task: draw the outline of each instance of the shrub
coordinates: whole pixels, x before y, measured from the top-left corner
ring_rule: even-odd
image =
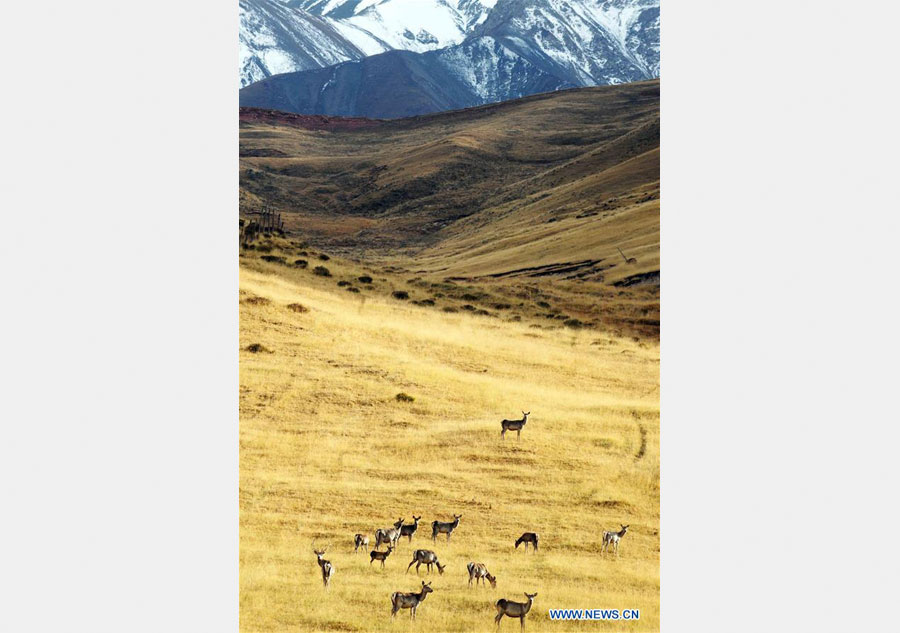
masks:
[[[408,292],[400,290],[392,292],[392,296],[397,299],[400,300],[406,300],[410,297],[409,296]]]
[[[270,300],[264,297],[252,295],[244,299],[242,302],[251,305],[266,305],[270,304]]]
[[[488,311],[483,309],[479,309],[474,312],[474,314],[484,316],[492,316],[492,314]]]
[[[511,304],[505,303],[494,303],[493,307],[498,310],[504,310],[512,308]]]
[[[395,399],[399,402],[414,402],[415,398],[403,392],[396,394]]]
[[[254,353],[271,353],[271,350],[262,345],[258,343],[248,345],[245,349],[249,352]]]
[[[286,264],[286,261],[284,257],[271,255],[264,255],[260,258],[264,261],[272,263]]]
[[[264,253],[268,253],[272,251],[273,249],[271,245],[265,244],[260,244],[256,245],[256,250],[257,250]]]
[[[450,313],[458,313],[458,309],[456,307],[450,306],[446,306],[443,308],[443,312]]]
[[[413,302],[415,303],[415,304],[423,306],[434,306],[436,302],[432,299],[424,299],[422,300]]]
[[[309,309],[303,305],[298,303],[293,303],[286,306],[291,310],[298,313],[304,313],[309,312]]]
[[[326,267],[322,266],[316,266],[313,271],[315,275],[326,277],[331,277],[331,272]]]
[[[323,253],[318,256],[320,260],[325,261],[329,261],[330,259],[330,257],[326,254]]]
[[[304,259],[299,259],[295,260],[294,265],[299,268],[304,269],[308,267],[308,261]]]
[[[537,304],[540,307],[549,309],[550,308],[550,304],[548,302],[544,301],[538,301]]]
[[[362,283],[371,284],[373,281],[372,277],[367,275],[363,275],[363,276],[358,277],[358,281]]]
[[[345,287],[350,285],[350,282],[344,280],[337,282],[337,284],[340,287]]]
[[[475,306],[474,306],[470,304],[466,304],[462,306],[462,310],[470,311],[474,312],[476,310]]]
[[[360,291],[358,288],[350,286],[351,287],[347,287],[346,290],[353,293],[360,293]]]
[[[565,326],[575,329],[579,329],[584,327],[584,323],[578,319],[574,318],[570,318],[564,321]]]

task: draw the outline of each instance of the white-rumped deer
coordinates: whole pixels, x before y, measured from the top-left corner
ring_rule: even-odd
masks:
[[[528,599],[527,603],[516,602],[503,599],[498,600],[495,605],[498,613],[495,619],[499,630],[501,620],[504,615],[511,618],[520,618],[521,629],[524,631],[524,618],[530,610],[534,599],[538,594],[536,593],[532,594],[524,593]]]
[[[621,530],[617,531],[603,531],[601,553],[607,550],[609,545],[613,545],[617,557],[618,555],[618,548],[620,540],[626,533],[630,525],[621,525]]]
[[[389,544],[387,550],[383,552],[377,550],[373,550],[369,553],[370,557],[370,567],[374,560],[379,560],[381,563],[381,567],[384,568],[386,559],[394,550],[393,544]]]
[[[400,536],[400,528],[403,523],[403,519],[401,518],[395,523],[393,528],[381,529],[377,529],[375,532],[376,543],[375,541],[375,549],[378,549],[382,543],[388,544],[388,543],[392,544],[396,547],[398,541]]]
[[[419,593],[406,593],[394,592],[391,596],[392,609],[391,614],[392,619],[400,609],[410,609],[410,614],[411,620],[415,619],[417,607],[423,602],[428,593],[434,592],[430,585],[432,584],[422,581],[422,587]]]
[[[313,542],[313,550],[317,557],[317,562],[320,567],[324,586],[327,590],[331,578],[334,574],[334,568],[330,561],[324,559],[324,555],[327,550],[327,546],[321,550],[316,550],[314,545],[315,539]]]
[[[523,412],[523,418],[519,420],[509,420],[505,419],[501,421],[502,430],[501,431],[501,438],[505,438],[505,433],[508,431],[517,431],[517,439],[519,439],[522,429],[527,422],[527,419],[531,412]]]
[[[454,514],[454,521],[450,522],[442,522],[435,520],[432,524],[432,531],[433,529],[432,537],[434,543],[438,534],[443,533],[447,534],[447,539],[449,542],[452,532],[458,527],[461,515]]]
[[[415,563],[417,575],[420,565],[425,564],[427,568],[427,573],[431,573],[432,565],[436,565],[440,574],[443,574],[445,566],[440,563],[434,551],[419,549],[414,552],[412,561],[410,563],[406,571],[408,572],[410,567]]]
[[[368,551],[369,541],[369,537],[366,535],[357,533],[354,536],[355,553],[358,553],[358,551],[362,546],[366,552]]]
[[[520,544],[525,543],[525,552],[527,552],[528,543],[532,545],[534,551],[537,551],[538,547],[538,543],[539,539],[538,534],[531,532],[525,532],[516,540],[515,545],[516,550]]]
[[[422,516],[418,516],[413,515],[413,524],[400,525],[400,536],[408,536],[408,542],[411,542],[412,537],[417,530],[418,526],[418,523]]]
[[[496,588],[496,577],[491,574],[483,563],[470,562],[467,566],[469,577],[468,585],[471,586],[474,579],[477,588],[478,582],[480,579],[483,586],[486,578],[493,588]]]

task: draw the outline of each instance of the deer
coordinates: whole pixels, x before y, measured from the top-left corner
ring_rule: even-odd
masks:
[[[401,525],[400,528],[400,536],[408,536],[408,542],[411,542],[412,537],[417,530],[419,520],[421,519],[421,516],[417,516],[413,515],[413,524]]]
[[[505,439],[505,434],[508,430],[517,432],[517,439],[519,439],[522,429],[527,422],[527,418],[531,413],[522,411],[523,415],[523,418],[519,420],[511,420],[505,419],[501,421],[502,430],[501,431],[501,438]]]
[[[394,592],[391,596],[392,609],[390,617],[394,618],[396,613],[401,609],[410,609],[410,614],[411,620],[415,620],[417,608],[429,593],[433,592],[430,582],[426,584],[423,580],[420,592],[416,593],[406,593]]]
[[[486,578],[490,583],[492,588],[496,588],[496,577],[491,574],[483,563],[469,562],[467,565],[469,576],[468,584],[470,587],[474,579],[477,588],[479,579],[480,579],[483,587]]]
[[[452,532],[458,527],[460,519],[462,515],[458,515],[454,514],[454,521],[450,522],[440,522],[436,520],[432,522],[432,538],[433,542],[436,542],[436,538],[438,534],[443,533],[447,534],[447,539],[449,543]]]
[[[370,567],[374,560],[379,560],[381,563],[381,567],[384,568],[386,558],[394,551],[394,547],[392,543],[388,545],[387,551],[382,552],[377,550],[373,550],[369,552],[370,558]]]
[[[354,535],[354,540],[355,548],[354,553],[358,553],[359,547],[363,547],[365,551],[368,551],[369,541],[369,536],[358,533]]]
[[[313,542],[313,551],[317,557],[317,562],[321,569],[322,579],[325,588],[327,591],[331,577],[334,575],[334,568],[330,561],[325,559],[324,555],[327,550],[328,546],[327,546],[321,550],[315,550],[315,539]]]
[[[419,570],[420,565],[425,564],[427,568],[427,573],[431,573],[432,565],[436,565],[440,575],[443,575],[445,566],[440,563],[437,556],[433,551],[429,550],[418,549],[414,553],[412,561],[409,564],[407,568],[407,573],[412,565],[415,564],[417,575]]]
[[[495,621],[499,630],[501,618],[505,615],[511,618],[519,618],[522,632],[524,629],[524,618],[530,610],[534,599],[538,594],[536,593],[532,594],[524,593],[528,599],[527,603],[516,602],[503,599],[498,600],[495,605],[498,612]]]
[[[403,519],[401,518],[393,524],[394,528],[378,529],[375,532],[376,543],[375,544],[375,550],[383,543],[392,543],[396,546],[400,536],[400,528],[403,523]]]
[[[620,539],[625,535],[630,526],[620,524],[622,530],[616,531],[603,531],[601,554],[608,549],[609,544],[613,545],[617,557],[618,555],[618,548]]]
[[[516,540],[515,545],[516,550],[520,544],[525,543],[525,551],[526,553],[529,542],[532,546],[534,551],[536,552],[538,548],[538,543],[539,539],[538,534],[531,532],[525,532]]]
[[[626,262],[626,264],[636,264],[637,262],[636,258],[633,257],[629,258],[625,256],[621,249],[617,247],[617,249],[620,254]]]

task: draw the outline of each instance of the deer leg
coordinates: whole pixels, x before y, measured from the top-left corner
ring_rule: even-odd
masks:
[[[517,430],[517,441],[520,437],[521,430]]]
[[[503,616],[502,612],[498,612],[497,616],[495,616],[495,621],[497,625],[498,631],[500,627],[500,622]]]
[[[409,568],[416,562],[414,559],[408,566],[406,571],[408,574]]]
[[[524,616],[523,616],[519,618],[520,620],[520,625],[521,631],[524,631]]]

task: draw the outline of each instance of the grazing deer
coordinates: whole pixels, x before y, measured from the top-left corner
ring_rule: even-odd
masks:
[[[538,543],[539,539],[538,534],[531,532],[525,532],[516,540],[515,544],[516,550],[520,544],[525,543],[525,550],[527,553],[527,549],[529,542],[532,546],[535,552],[538,548]]]
[[[452,532],[458,527],[461,515],[454,514],[454,521],[450,522],[440,522],[436,520],[432,522],[432,529],[433,531],[432,536],[433,542],[436,541],[436,536],[441,533],[447,533],[447,539],[449,542]]]
[[[501,437],[505,439],[505,434],[508,430],[517,432],[517,439],[519,439],[522,429],[527,422],[527,418],[530,414],[530,412],[523,412],[523,418],[519,420],[510,420],[504,419],[501,423],[502,428]]]
[[[379,560],[381,563],[381,567],[384,568],[386,559],[394,550],[393,544],[389,544],[387,550],[383,552],[375,550],[373,550],[369,553],[370,557],[370,567],[374,560]]]
[[[636,264],[637,262],[636,258],[633,257],[629,258],[625,256],[621,249],[617,247],[617,249],[620,254],[625,260],[627,264]]]
[[[327,590],[331,578],[334,574],[334,568],[330,561],[324,559],[324,555],[327,550],[327,546],[321,550],[316,550],[314,545],[315,539],[313,542],[313,550],[317,557],[317,562],[321,569],[323,584]]]
[[[422,581],[422,587],[419,593],[406,593],[394,592],[391,596],[392,609],[391,614],[392,619],[400,609],[410,609],[411,620],[415,618],[418,605],[423,602],[428,593],[434,592],[430,585],[432,584]]]
[[[401,518],[395,523],[393,528],[383,529],[377,529],[375,532],[376,543],[375,544],[375,550],[383,543],[391,543],[396,546],[400,536],[400,528],[403,523],[403,519]]]
[[[432,565],[436,565],[440,574],[443,574],[445,566],[440,563],[435,553],[430,550],[419,549],[414,552],[413,558],[406,571],[408,572],[410,567],[415,563],[417,574],[421,564],[425,564],[427,568],[427,573],[431,573]]]
[[[501,618],[505,615],[511,618],[520,618],[521,629],[524,631],[524,618],[530,610],[534,599],[537,595],[537,593],[532,594],[524,593],[528,599],[527,603],[514,602],[505,599],[501,599],[496,602],[497,616],[494,618],[499,630]]]
[[[620,539],[625,535],[630,525],[624,525],[620,524],[622,529],[617,532],[615,531],[603,531],[601,554],[606,550],[611,543],[613,546],[617,557],[618,555],[618,548]]]
[[[408,542],[411,542],[412,537],[417,530],[418,527],[418,523],[421,518],[421,516],[418,517],[414,515],[413,518],[413,524],[401,525],[400,528],[400,536],[408,536]]]
[[[474,580],[477,588],[479,579],[481,580],[483,586],[486,578],[491,584],[492,588],[496,588],[496,577],[491,574],[483,563],[470,562],[467,566],[469,577],[468,585],[471,586],[473,580]]]
[[[354,537],[355,551],[356,554],[361,546],[368,552],[369,540],[369,536],[357,533]]]

